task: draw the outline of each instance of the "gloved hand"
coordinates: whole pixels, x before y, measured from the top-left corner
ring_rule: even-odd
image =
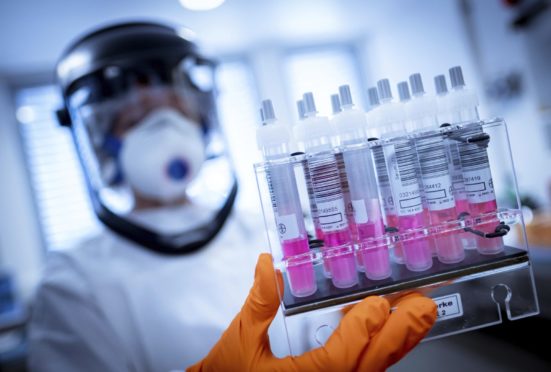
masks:
[[[274,277],[275,275],[270,254],[261,254],[256,267],[254,284],[240,312],[234,319],[219,341],[202,361],[190,367],[187,371],[263,371],[267,370],[280,371],[382,371],[397,361],[418,344],[431,328],[436,318],[436,306],[432,300],[417,294],[411,294],[396,301],[393,305],[397,309],[391,313],[389,301],[380,297],[367,297],[347,311],[337,328],[330,337],[324,346],[294,357],[277,358],[271,353],[267,331],[277,312],[280,302]],[[283,288],[282,274],[278,271],[279,288]]]

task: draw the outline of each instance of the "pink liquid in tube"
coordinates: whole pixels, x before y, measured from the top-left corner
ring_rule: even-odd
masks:
[[[403,264],[405,263],[403,253],[403,247],[401,242],[396,240],[393,244],[393,256],[395,261],[399,264]],[[394,214],[387,214],[385,217],[387,222],[387,226],[391,228],[394,228],[398,230],[398,216]]]
[[[324,246],[322,250],[325,262],[328,262],[329,269],[333,285],[338,288],[346,288],[356,285],[358,281],[353,243],[346,215],[346,209],[341,187],[341,181],[336,159],[332,151],[324,151],[308,156],[308,165],[321,228],[324,235]]]
[[[256,129],[256,137],[258,146],[261,150],[266,161],[266,176],[276,227],[286,269],[287,277],[292,295],[299,297],[309,296],[317,291],[317,286],[313,264],[309,251],[308,235],[305,226],[295,175],[294,163],[288,158],[290,137],[284,126],[278,125],[272,102],[264,99],[261,110],[262,126]]]
[[[366,277],[372,280],[379,280],[387,278],[391,276],[390,257],[388,247],[386,240],[381,239],[385,234],[385,229],[382,217],[380,213],[380,208],[378,199],[373,199],[368,202],[368,210],[372,211],[370,217],[369,222],[358,224],[358,230],[359,252],[364,265],[364,270]]]
[[[449,166],[450,173],[453,185],[453,193],[455,201],[455,206],[457,214],[457,219],[459,219],[463,216],[470,216],[471,213],[465,189],[459,149],[457,142],[453,140],[449,139],[445,141],[448,147],[450,161]],[[477,245],[475,235],[469,232],[462,230],[457,232],[459,240],[465,250],[475,250]]]
[[[351,202],[357,229],[358,252],[366,277],[375,280],[387,278],[391,275],[390,258],[387,245],[381,242],[385,232],[378,192],[376,182],[376,176],[369,147],[352,148],[343,149],[343,155],[351,198]]]
[[[399,228],[401,233],[406,232],[407,239],[402,242],[404,258],[407,268],[412,271],[425,271],[432,267],[432,252],[428,237],[422,231],[411,232],[407,233],[408,230],[422,228],[427,225],[422,212],[414,215],[404,216],[399,216]]]
[[[385,146],[384,151],[394,196],[397,203],[398,219],[398,226],[402,242],[404,260],[407,268],[412,271],[424,271],[432,267],[432,249],[429,238],[423,230],[428,224],[426,218],[427,213],[423,206],[422,197],[419,184],[420,178],[418,171],[420,169],[414,143],[410,140],[402,140],[391,146]]]
[[[432,232],[429,242],[434,250],[440,262],[448,264],[461,262],[465,257],[464,249],[458,236],[460,230],[456,229],[458,215],[456,208],[452,178],[449,169],[450,157],[447,144],[438,132],[427,132],[421,137],[415,140],[415,144],[419,160],[421,177],[427,207],[428,217]]]
[[[372,147],[372,155],[375,173],[376,173],[376,186],[379,190],[382,210],[384,214],[384,219],[388,228],[398,230],[398,219],[395,201],[390,184],[389,175],[383,147],[381,145]],[[393,250],[393,257],[396,262],[400,264],[404,264],[403,251],[401,242],[396,241],[392,244]]]
[[[358,225],[358,231],[360,238],[360,246],[359,251],[364,263],[366,277],[373,280],[380,280],[390,277],[391,273],[388,246],[385,241],[376,238],[384,236],[384,225],[381,218],[377,222]]]
[[[464,248],[460,239],[461,230],[454,230],[438,232],[434,235],[434,239],[437,249],[437,255],[440,262],[448,264],[461,262],[465,257]],[[432,211],[430,215],[432,225],[439,225],[443,224],[445,226],[446,222],[455,221],[457,217],[457,213],[455,208],[450,208],[437,211]]]
[[[471,211],[473,216],[479,216],[474,218],[479,220],[488,221],[477,225],[472,228],[482,231],[486,233],[490,233],[494,232],[496,227],[499,223],[499,221],[494,214],[497,210],[497,204],[495,200],[492,201],[470,204]],[[476,239],[478,252],[482,254],[489,255],[501,253],[504,249],[503,239],[500,237],[490,238],[486,238],[475,235]],[[484,214],[491,214],[487,217],[483,217]]]
[[[356,268],[355,256],[351,239],[350,234],[347,228],[339,231],[325,232],[325,245],[323,251],[328,262],[333,284],[339,288],[348,288],[358,283]]]
[[[496,217],[497,207],[487,149],[487,144],[483,141],[479,143],[470,143],[466,141],[459,144],[459,150],[466,194],[469,202],[469,209],[474,222],[473,229],[488,233],[493,233],[500,220]],[[504,248],[503,240],[501,237],[489,238],[475,235],[477,249],[480,254],[488,255],[501,253]],[[461,137],[468,139],[483,135],[484,133],[480,124],[476,123],[460,130]]]
[[[294,296],[299,297],[309,296],[316,291],[315,278],[315,274],[312,267],[312,263],[309,255],[303,255],[309,251],[308,239],[300,239],[290,240],[282,242],[282,247],[285,260],[286,258],[288,276],[290,288]]]
[[[292,164],[283,163],[281,164],[272,164],[266,173],[280,242],[287,270],[289,284],[292,294],[297,297],[303,297],[313,294],[317,289],[313,264],[309,254],[308,236],[304,224],[299,196]]]

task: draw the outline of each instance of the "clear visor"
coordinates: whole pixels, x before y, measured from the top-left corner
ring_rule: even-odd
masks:
[[[227,154],[225,141],[216,122],[216,115],[212,88],[208,89],[208,73],[202,71],[192,82],[187,71],[185,79],[173,79],[171,83],[136,81],[130,90],[98,101],[98,88],[93,85],[81,87],[70,96],[69,107],[73,123],[73,134],[94,201],[111,212],[140,226],[161,235],[182,233],[188,226],[189,218],[181,219],[182,223],[167,223],[167,216],[176,221],[191,210],[202,210],[199,220],[208,220],[210,213],[215,214],[227,200],[235,180],[232,164]],[[154,210],[161,213],[150,213]]]

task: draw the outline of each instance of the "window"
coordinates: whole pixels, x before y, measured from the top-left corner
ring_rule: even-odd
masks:
[[[95,216],[87,192],[84,178],[69,129],[58,126],[54,111],[61,105],[61,98],[57,87],[49,85],[21,89],[16,92],[16,108],[32,185],[47,249],[52,250],[66,249],[75,245],[81,240],[100,231],[102,226]],[[252,164],[257,154],[255,145],[256,97],[253,81],[248,65],[241,61],[222,63],[217,73],[220,93],[218,98],[221,123],[226,133],[240,183],[240,193],[237,202],[239,207],[260,210]]]
[[[353,49],[345,46],[330,46],[311,49],[303,49],[290,53],[285,60],[285,71],[291,99],[290,106],[294,109],[296,105],[296,100],[301,99],[303,93],[309,91],[313,92],[316,102],[317,109],[323,116],[332,114],[330,95],[338,93],[338,86],[345,84],[350,84],[353,98],[356,104],[362,105],[365,96],[361,82],[358,65]]]
[[[73,246],[80,240],[99,231],[101,227],[93,212],[86,190],[85,184],[69,129],[58,126],[54,111],[61,106],[61,98],[57,89],[52,85],[21,89],[17,92],[15,98],[17,119],[20,123],[20,129],[23,139],[31,182],[46,244],[48,249],[53,250],[65,249]]]

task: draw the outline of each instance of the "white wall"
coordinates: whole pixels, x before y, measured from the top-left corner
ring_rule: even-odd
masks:
[[[510,25],[510,21],[514,16],[513,12],[505,7],[499,1],[471,1],[476,35],[479,43],[482,80],[488,83],[505,73],[512,71],[518,71],[522,73],[523,93],[520,97],[509,101],[498,102],[486,99],[484,103],[488,116],[501,116],[507,121],[511,147],[516,168],[517,178],[521,194],[529,194],[534,196],[540,201],[549,206],[547,186],[551,180],[551,168],[548,163],[551,158],[551,152],[546,143],[546,133],[542,119],[538,112],[535,82],[530,70],[531,66],[527,57],[522,33],[514,31]]]
[[[0,79],[0,170],[2,175],[0,179],[0,265],[9,270],[15,275],[17,285],[23,298],[29,298],[39,278],[43,254],[42,240],[35,212],[30,186],[28,182],[20,139],[15,118],[10,92],[6,83]]]

